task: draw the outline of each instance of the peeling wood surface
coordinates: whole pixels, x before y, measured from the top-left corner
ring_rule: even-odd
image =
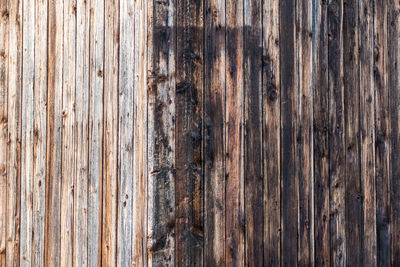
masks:
[[[396,0],[314,0],[310,1],[290,0],[149,0],[0,0],[0,266],[351,266],[400,266],[400,260],[400,3]]]

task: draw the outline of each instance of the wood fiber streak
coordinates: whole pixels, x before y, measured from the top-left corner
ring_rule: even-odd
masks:
[[[396,0],[109,0],[0,0],[0,267],[29,266],[365,266],[400,266],[400,261],[400,49],[400,2]]]

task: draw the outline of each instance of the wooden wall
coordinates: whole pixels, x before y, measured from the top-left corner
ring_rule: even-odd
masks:
[[[397,0],[19,0],[0,0],[0,266],[297,266],[400,266],[400,4]]]

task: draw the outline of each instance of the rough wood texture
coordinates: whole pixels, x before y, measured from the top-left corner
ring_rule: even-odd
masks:
[[[400,92],[400,4],[398,0],[263,0],[16,0],[12,1],[0,0],[0,266],[324,266],[400,266]]]

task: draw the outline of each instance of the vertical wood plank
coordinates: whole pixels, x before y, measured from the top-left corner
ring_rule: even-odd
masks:
[[[384,1],[375,1],[374,14],[374,64],[373,69],[375,100],[375,140],[376,196],[376,223],[377,227],[376,231],[377,237],[377,266],[390,266],[390,197],[389,184],[390,162],[390,132],[389,111],[388,68],[387,26],[388,10],[388,2]]]
[[[48,21],[47,17],[48,13],[48,1],[35,1],[35,41],[34,98],[34,143],[33,152],[34,158],[33,175],[33,231],[32,266],[44,266],[44,261],[45,209],[45,196],[46,174],[46,159],[47,161],[46,147],[47,131],[46,133],[47,117],[47,51],[47,29]]]
[[[360,158],[361,154],[360,147],[360,97],[358,61],[359,57],[358,10],[358,0],[352,0],[343,5],[343,58],[344,80],[344,99],[345,135],[346,161],[345,165],[346,185],[346,234],[347,254],[346,263],[351,266],[362,265],[362,213],[362,208],[363,202],[361,188]]]
[[[20,247],[21,197],[21,150],[22,100],[22,81],[21,77],[22,73],[22,49],[23,45],[22,38],[23,34],[22,23],[22,14],[23,8],[22,1],[11,1],[9,8],[9,51],[8,60],[9,64],[8,75],[8,112],[9,118],[8,122],[7,171],[7,203],[6,250],[6,266],[20,266]]]
[[[21,132],[22,138],[21,171],[21,226],[20,233],[21,237],[20,256],[20,265],[25,266],[32,265],[32,241],[34,237],[34,231],[32,218],[33,214],[33,189],[34,161],[33,148],[34,138],[33,134],[34,128],[34,92],[35,70],[35,0],[23,1],[23,26],[22,69],[22,125]]]
[[[279,1],[268,0],[264,2],[263,9],[263,72],[263,147],[264,187],[264,265],[271,266],[280,266],[280,241],[281,243],[280,218],[281,211],[280,204],[280,175],[281,171],[280,166],[280,127],[281,123],[280,116],[280,100],[281,96],[280,87],[280,49],[279,44],[280,40],[279,31],[279,18],[280,10]]]
[[[280,46],[281,108],[281,161],[282,177],[281,186],[282,190],[281,194],[282,200],[281,226],[282,230],[282,264],[289,266],[297,266],[297,238],[298,216],[298,186],[296,178],[295,151],[294,152],[295,142],[296,97],[296,76],[297,72],[296,63],[296,33],[295,22],[296,0],[284,1],[280,3]]]
[[[245,196],[245,264],[251,266],[261,266],[263,263],[263,234],[259,234],[263,232],[263,185],[262,162],[262,133],[261,129],[262,117],[262,92],[261,88],[262,84],[261,76],[262,50],[262,7],[260,1],[250,0],[244,0],[244,80],[245,102],[245,159],[244,166],[245,174],[244,178]]]
[[[62,100],[63,76],[63,2],[56,2],[50,1],[48,7],[48,48],[47,85],[48,92],[47,97],[47,159],[46,182],[46,205],[45,228],[45,249],[44,262],[45,266],[53,265],[60,266],[60,250],[61,230],[60,226],[61,214],[61,197],[62,140]]]
[[[148,148],[148,243],[148,266],[175,266],[175,258],[174,217],[175,205],[175,125],[174,121],[175,111],[175,77],[176,29],[175,4],[172,0],[166,3],[153,0],[148,8],[148,40],[147,44],[148,56]]]
[[[244,200],[244,84],[243,80],[244,74],[243,68],[244,22],[243,12],[244,4],[242,0],[225,0],[225,15],[226,22],[225,43],[226,47],[225,58],[225,93],[226,103],[225,118],[226,122],[225,127],[225,175],[226,179],[225,184],[225,253],[226,266],[240,266],[244,265],[245,254],[244,249],[244,223],[245,225]]]
[[[311,1],[298,1],[297,8],[297,66],[298,70],[297,83],[296,110],[296,136],[295,163],[297,172],[296,175],[298,180],[299,192],[298,206],[299,218],[298,233],[299,237],[298,244],[298,264],[301,266],[311,266],[314,262],[313,254],[314,249],[313,228],[313,197],[312,156],[313,137],[312,133],[313,121],[312,113],[313,109],[312,94],[312,27],[311,17],[312,18]]]
[[[345,266],[347,257],[346,250],[347,244],[345,226],[345,194],[346,190],[345,169],[345,155],[344,110],[343,65],[343,4],[342,0],[335,0],[328,3],[328,52],[329,106],[329,148],[330,152],[329,156],[330,182],[329,189],[330,203],[329,207],[330,211],[330,232],[331,256],[331,265],[336,266]]]
[[[103,145],[103,187],[102,200],[103,204],[102,223],[102,239],[101,244],[102,266],[116,266],[117,232],[116,233],[117,213],[117,183],[118,139],[118,89],[118,70],[119,29],[119,0],[105,1],[104,55],[104,123],[103,134],[104,138]]]
[[[76,80],[75,103],[75,132],[76,136],[74,146],[75,151],[76,173],[74,191],[74,208],[73,212],[74,216],[73,220],[73,261],[75,266],[87,266],[88,260],[88,218],[87,214],[88,208],[88,145],[89,85],[89,36],[90,2],[86,0],[77,0],[76,5],[76,34],[78,37],[76,40]]]
[[[388,71],[389,108],[390,116],[390,143],[391,147],[390,156],[390,172],[389,176],[390,182],[390,194],[391,234],[391,252],[390,266],[400,265],[400,197],[398,193],[400,189],[400,166],[396,163],[400,162],[400,125],[399,114],[400,96],[399,92],[400,80],[400,68],[398,64],[400,61],[399,42],[400,34],[399,36],[400,23],[399,18],[400,6],[400,2],[390,0],[388,3],[388,11],[387,22],[388,38],[387,42],[388,52],[388,63],[387,67]]]
[[[104,57],[104,1],[100,0],[89,1],[91,6],[90,25],[90,38],[89,81],[89,151],[89,157],[88,200],[88,266],[96,266],[101,264],[101,244],[102,188],[103,167],[102,163],[103,139],[103,117]]]
[[[118,208],[117,231],[117,266],[132,266],[133,258],[132,254],[133,248],[132,244],[133,228],[133,197],[132,193],[133,187],[133,114],[134,104],[133,100],[134,80],[134,49],[131,48],[134,41],[134,4],[130,1],[120,1],[120,35],[119,58],[119,85],[118,83],[119,100],[118,115],[119,113],[118,152]]]
[[[376,207],[375,172],[375,128],[374,117],[375,103],[373,67],[373,63],[374,23],[373,19],[374,11],[374,1],[360,1],[359,4],[359,62],[360,104],[360,140],[361,144],[360,151],[361,157],[362,205],[362,210],[363,214],[362,221],[363,228],[361,229],[362,233],[362,261],[365,266],[377,266],[376,235]]]
[[[225,256],[225,181],[227,173],[225,173],[225,74],[225,1],[217,0],[208,2],[207,1],[204,12],[204,33],[205,37],[204,58],[205,69],[204,78],[204,145],[204,187],[205,193],[204,206],[204,227],[204,264],[212,266],[224,266]]]
[[[176,266],[191,266],[203,266],[203,194],[202,147],[203,79],[203,11],[204,1],[177,0],[177,26],[176,95],[176,128],[175,132],[177,141],[175,154],[176,174],[175,185],[176,191],[175,195],[176,217],[175,225],[176,241]]]
[[[0,152],[0,226],[0,266],[5,266],[6,262],[6,250],[7,206],[7,153],[8,131],[8,76],[9,76],[8,71],[9,63],[8,59],[9,51],[9,7],[8,1],[2,0],[0,3],[0,10],[1,14],[0,21]]]
[[[314,234],[315,256],[315,266],[330,266],[330,232],[329,223],[330,221],[329,200],[329,106],[328,69],[328,46],[327,1],[317,1],[313,1],[313,12],[314,16],[313,29],[313,161],[314,189],[313,193],[314,203]]]
[[[76,48],[75,44],[76,36],[76,0],[65,1],[63,19],[64,17],[63,48],[63,74],[62,109],[62,166],[61,189],[61,219],[60,223],[61,227],[60,266],[73,266],[73,217],[75,181],[76,170],[75,151],[74,152],[76,136],[75,112],[76,105],[75,90],[76,82],[75,78],[76,70]]]
[[[148,64],[147,59],[147,27],[148,1],[145,0],[135,1],[135,28],[134,30],[135,34],[134,59],[135,65],[134,69],[135,73],[134,79],[134,108],[133,125],[134,129],[133,148],[133,191],[129,193],[133,195],[133,266],[147,266],[147,198],[148,186],[147,175],[148,171],[147,164],[147,160],[148,156],[147,151],[147,117],[148,100],[147,91],[147,77],[148,75],[147,70]]]

